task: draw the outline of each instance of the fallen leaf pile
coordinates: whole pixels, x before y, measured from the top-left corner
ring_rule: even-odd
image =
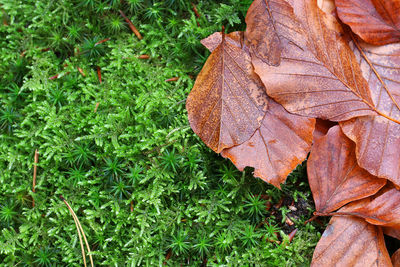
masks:
[[[291,171],[309,155],[307,166],[308,177],[316,208],[315,216],[333,216],[315,250],[312,262],[312,266],[399,266],[400,250],[390,257],[385,245],[383,233],[399,238],[400,234],[400,5],[400,0],[255,0],[246,14],[246,32],[218,32],[201,41],[211,54],[197,78],[186,104],[190,126],[208,147],[230,160],[241,170],[248,166],[254,168],[254,175],[279,188]]]

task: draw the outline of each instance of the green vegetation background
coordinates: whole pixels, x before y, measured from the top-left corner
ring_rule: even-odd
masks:
[[[185,99],[209,53],[198,41],[225,25],[228,31],[245,29],[244,16],[252,0],[194,1],[202,17],[196,19],[190,1],[180,0],[151,1],[147,0],[63,0],[0,0],[0,179],[0,263],[11,266],[82,266],[82,258],[75,224],[65,205],[57,196],[63,195],[77,213],[92,247],[95,265],[120,266],[175,266],[308,266],[320,232],[316,224],[302,225],[312,214],[311,195],[306,182],[304,166],[300,166],[289,178],[282,192],[251,176],[251,169],[240,174],[230,162],[206,148],[188,126]],[[267,206],[277,204],[283,197],[289,197],[307,204],[307,214],[293,219],[299,231],[290,245],[284,231],[286,215],[292,211],[285,206],[267,211]],[[34,150],[40,151],[36,193],[31,193]],[[121,8],[143,34],[144,39],[139,41],[119,14]],[[99,83],[96,68],[101,67],[103,83]],[[175,82],[164,82],[170,77],[181,77]],[[137,59],[142,54],[151,55],[150,59]],[[111,38],[106,43],[95,44],[105,38]],[[78,71],[78,66],[85,74],[84,78]],[[32,209],[32,197],[37,205]],[[99,101],[98,111],[94,112],[95,106]],[[50,80],[56,73],[59,78]]]

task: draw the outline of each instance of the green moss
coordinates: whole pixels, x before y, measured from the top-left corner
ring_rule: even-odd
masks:
[[[269,240],[287,238],[282,220],[288,212],[284,207],[275,211],[263,209],[267,201],[258,196],[271,195],[271,205],[277,204],[283,196],[292,196],[295,201],[312,202],[303,167],[293,173],[281,192],[253,177],[250,170],[241,173],[228,161],[211,152],[194,134],[188,125],[185,100],[194,83],[192,77],[198,74],[209,53],[198,41],[225,25],[228,31],[244,29],[244,17],[250,1],[230,0],[222,1],[199,1],[196,6],[202,16],[196,19],[189,1],[165,1],[131,0],[125,1],[71,0],[60,2],[39,0],[0,0],[0,7],[5,23],[0,26],[0,173],[0,262],[9,265],[82,265],[78,236],[72,218],[63,202],[57,197],[61,194],[68,200],[80,219],[92,248],[96,265],[123,266],[161,266],[165,260],[168,266],[198,266],[206,262],[210,265],[271,266],[296,266],[308,264],[321,229],[315,224],[302,225],[311,216],[312,210],[295,222],[298,232],[292,243],[278,244]],[[119,17],[119,9],[123,10],[145,37],[140,41],[133,35],[125,21]],[[34,150],[40,151],[36,193],[31,193]],[[98,81],[97,66],[101,69],[102,83]],[[175,82],[164,82],[170,77],[181,77]],[[138,59],[141,54],[150,54],[150,59]],[[106,38],[111,39],[101,44],[95,44]],[[58,73],[58,79],[48,79]],[[83,70],[85,77],[79,73],[78,68]],[[32,196],[36,205],[32,209]]]

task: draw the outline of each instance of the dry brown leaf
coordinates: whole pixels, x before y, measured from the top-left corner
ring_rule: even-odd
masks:
[[[357,200],[373,195],[386,184],[386,180],[377,178],[358,166],[355,155],[355,144],[343,134],[338,125],[330,128],[326,135],[316,140],[311,150],[310,156],[307,162],[308,179],[314,199],[317,212],[328,213],[333,211],[352,201]]]
[[[361,206],[350,210],[351,214],[357,216],[364,218],[368,222],[376,225],[395,228],[400,230],[400,192],[395,187],[391,185],[387,185],[376,195],[370,199],[366,199],[361,202],[362,204]]]
[[[286,1],[266,0],[255,0],[247,11],[246,20],[247,27],[245,32],[246,44],[249,48],[250,54],[253,60],[257,59],[267,64],[276,66],[280,64],[282,48],[281,37],[276,29],[280,26],[280,20],[287,19],[291,20],[291,17],[285,14],[291,14],[292,10],[290,5]],[[282,17],[277,20],[274,18],[279,16]]]
[[[241,48],[229,42],[226,38],[222,38],[221,42],[210,55],[202,70],[199,74],[192,90],[187,99],[186,106],[188,113],[189,122],[194,132],[202,139],[205,144],[218,153],[224,149],[238,145],[248,140],[260,126],[268,105],[268,100],[260,80],[254,72],[251,63],[250,56]]]
[[[400,168],[395,167],[400,163],[400,109],[397,103],[400,96],[400,67],[400,53],[399,44],[388,45],[384,47],[369,47],[365,54],[375,64],[374,68],[370,67],[365,59],[353,53],[335,17],[324,13],[317,7],[316,2],[301,0],[295,2],[295,10],[304,28],[299,27],[295,28],[290,24],[292,20],[282,21],[280,25],[286,25],[286,31],[276,28],[280,35],[291,41],[283,44],[282,58],[280,66],[271,66],[260,60],[253,60],[254,69],[260,76],[267,89],[267,93],[290,112],[302,115],[340,121],[364,115],[371,115],[356,119],[357,125],[351,122],[347,128],[343,128],[347,136],[357,143],[357,156],[360,166],[366,169],[373,175],[390,180],[400,186]],[[286,34],[288,27],[292,27],[292,34]],[[367,45],[363,45],[364,50]]]
[[[322,266],[326,267],[333,266],[358,266],[362,267],[377,266],[392,266],[390,258],[386,248],[382,231],[380,227],[369,224],[362,219],[351,216],[335,216],[330,221],[317,245],[313,255],[311,266],[319,267]],[[347,206],[341,209],[342,212],[347,212]]]
[[[396,42],[400,42],[400,0],[355,0],[351,1],[347,0],[335,0],[338,15],[342,21],[351,27],[352,31],[361,37],[366,42],[377,45],[382,45]]]
[[[400,267],[400,249],[398,249],[391,257],[391,262],[392,260],[393,267]]]
[[[228,149],[223,150],[221,155],[230,159],[241,172],[247,165],[254,168],[254,175],[279,188],[281,183],[285,181],[288,174],[299,164],[305,159],[311,147],[315,120],[294,115],[289,113],[280,105],[270,98],[268,109],[260,127],[250,139],[241,145]]]
[[[356,152],[359,165],[367,170],[373,175],[391,180],[395,185],[400,185],[400,124],[381,116],[365,116],[341,123],[341,127],[345,134],[356,143]],[[394,44],[382,46],[372,46],[354,39],[358,45],[363,54],[360,53],[357,47],[354,47],[355,54],[360,63],[363,74],[366,78],[371,89],[373,101],[378,109],[389,115],[396,120],[400,121],[400,110],[399,106],[400,100],[400,44]]]
[[[288,174],[299,164],[305,159],[310,149],[315,120],[290,114],[282,107],[271,99],[266,96],[268,104],[267,110],[260,127],[247,141],[240,145],[225,149],[221,152],[222,156],[231,159],[238,169],[243,170],[246,166],[255,167],[254,175],[278,187],[284,182]],[[233,46],[241,47],[243,52],[249,57],[249,49],[243,45],[243,34],[240,32],[234,32],[229,34],[225,35],[226,42]],[[216,48],[222,40],[222,33],[214,33],[214,34],[201,41],[210,51],[214,52]],[[261,90],[258,94],[262,95],[266,93],[264,86],[257,88]]]
[[[304,0],[294,1],[296,14],[300,20],[295,22],[294,12],[289,13],[284,17],[277,13],[275,20],[279,20],[280,25],[276,29],[282,40],[287,40],[283,44],[282,58],[279,66],[269,65],[260,60],[252,60],[256,72],[260,77],[267,89],[267,93],[290,112],[305,116],[315,117],[335,121],[340,121],[363,115],[376,115],[367,83],[362,76],[357,62],[350,48],[340,32],[331,29],[340,27],[332,16],[327,15],[319,9],[315,2]]]
[[[206,47],[210,52],[214,51],[222,41],[222,33],[220,32],[216,32],[205,38],[200,41],[202,45]],[[236,31],[228,34],[225,34],[225,41],[228,42],[233,45],[238,47],[242,47],[243,45],[244,34],[240,31]]]

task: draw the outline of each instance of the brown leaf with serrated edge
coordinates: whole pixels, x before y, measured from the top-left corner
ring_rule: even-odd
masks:
[[[311,265],[313,267],[322,266],[326,267],[333,266],[358,266],[362,267],[377,266],[392,266],[390,258],[386,248],[382,231],[380,227],[369,224],[362,219],[351,216],[335,216],[330,221],[315,249]],[[355,205],[352,203],[347,206],[343,207],[340,211],[346,212],[347,207]]]
[[[253,60],[256,59],[260,60],[270,65],[279,65],[281,60],[282,44],[280,39],[281,37],[276,28],[279,27],[279,21],[275,21],[275,17],[281,16],[287,20],[289,18],[284,14],[290,14],[291,10],[291,6],[284,1],[264,0],[255,0],[249,8],[246,17],[246,25],[247,25],[245,33],[246,40],[246,44],[249,48],[250,54]]]
[[[393,267],[400,267],[400,249],[398,249],[391,257],[391,262],[392,260]]]
[[[328,134],[316,140],[312,148],[307,164],[307,173],[317,212],[328,213],[335,210],[352,201],[361,199],[372,195],[379,191],[386,183],[386,179],[381,179],[377,178],[358,166],[355,155],[355,144],[343,134],[339,126],[337,125],[329,129]]]
[[[382,45],[396,42],[400,42],[400,0],[355,0],[351,1],[345,0],[335,0],[338,15],[343,22],[351,27],[352,31],[362,38],[366,42],[376,45]]]
[[[364,76],[367,80],[371,89],[372,98],[377,108],[390,116],[391,120],[382,116],[367,116],[353,119],[347,122],[340,123],[343,131],[346,135],[356,143],[356,153],[359,165],[374,175],[379,177],[388,179],[399,186],[400,182],[400,109],[399,105],[400,101],[400,44],[393,44],[382,46],[371,46],[355,38],[351,45],[355,45],[353,50],[360,64]],[[393,119],[397,119],[396,123]]]
[[[381,226],[390,227],[400,229],[400,191],[395,188],[392,184],[388,184],[376,195],[371,198],[366,199],[361,202],[362,206],[350,210],[350,214],[360,217],[364,218],[369,223]]]
[[[218,47],[222,40],[222,33],[220,32],[216,32],[205,38],[200,41],[203,46],[204,46],[211,52]],[[243,45],[242,46],[243,40],[243,32],[239,31],[235,31],[228,34],[225,34],[225,41],[231,43],[231,44],[241,48]]]
[[[313,137],[312,133],[314,128],[315,120],[295,115],[289,113],[280,105],[270,98],[268,109],[260,127],[250,139],[242,144],[222,151],[221,155],[230,159],[236,166],[239,170],[243,171],[246,166],[254,167],[254,176],[259,178],[279,188],[281,183],[285,181],[289,173],[299,164],[305,159],[311,147]]]
[[[194,86],[187,99],[186,104],[189,122],[193,130],[203,141],[208,146],[219,154],[223,149],[236,146],[248,140],[260,126],[266,110],[268,106],[268,100],[260,80],[254,72],[249,55],[241,48],[228,42],[223,34],[222,40],[218,47],[212,52],[198,76]]]
[[[253,59],[252,63],[264,84],[268,95],[284,106],[289,112],[305,116],[314,117],[335,121],[340,121],[363,115],[376,115],[377,113],[373,104],[367,82],[363,77],[355,57],[347,42],[340,31],[340,26],[333,16],[327,15],[318,8],[316,1],[296,0],[294,4],[294,9],[286,9],[285,15],[281,15],[280,10],[271,13],[275,20],[276,31],[280,38],[283,49],[281,55],[281,61],[279,66],[270,65],[261,60]],[[281,0],[272,2],[287,6],[288,2]]]

